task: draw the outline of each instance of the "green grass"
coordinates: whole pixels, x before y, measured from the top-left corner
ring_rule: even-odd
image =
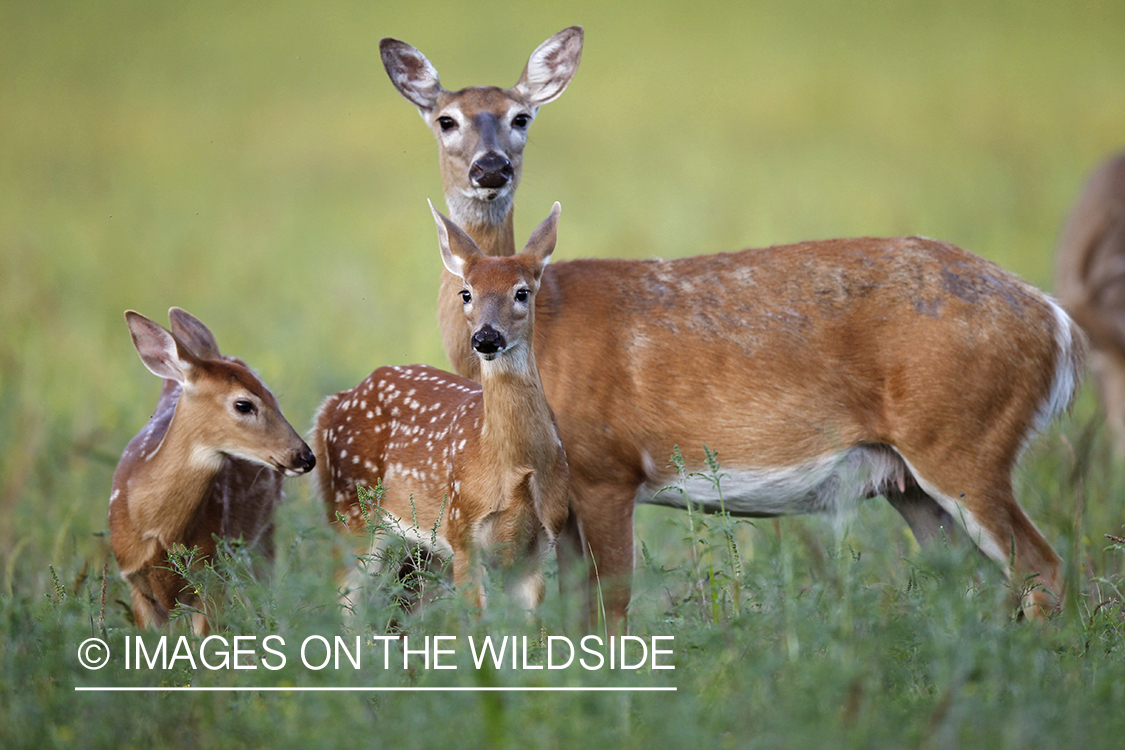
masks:
[[[554,199],[565,207],[557,258],[678,256],[829,236],[921,234],[961,244],[1050,289],[1053,244],[1087,170],[1121,144],[1125,105],[1125,7],[1120,3],[742,3],[513,5],[487,1],[474,4],[1,3],[0,10],[0,744],[7,746],[297,746],[335,736],[369,744],[560,747],[600,740],[622,746],[1115,747],[1125,735],[1121,591],[1125,554],[1104,535],[1123,535],[1125,480],[1110,456],[1091,394],[1029,451],[1016,474],[1020,501],[1067,562],[1073,597],[1065,615],[1046,629],[1013,624],[1002,576],[952,552],[921,556],[898,517],[882,501],[869,502],[839,528],[818,518],[733,524],[654,508],[641,508],[634,633],[676,636],[676,671],[627,675],[634,684],[677,686],[678,693],[622,695],[356,694],[75,695],[75,684],[328,685],[614,684],[625,675],[448,672],[331,674],[292,667],[277,673],[88,672],[75,662],[78,643],[103,628],[102,574],[108,562],[103,624],[111,645],[132,634],[105,534],[110,475],[122,448],[148,417],[160,386],[137,360],[120,313],[130,307],[153,317],[178,304],[208,322],[223,349],[247,359],[276,392],[290,420],[303,430],[322,396],[356,383],[377,365],[419,361],[444,366],[434,307],[440,262],[426,200],[442,193],[432,137],[382,73],[376,43],[385,34],[414,43],[436,64],[447,87],[514,82],[529,52],[552,32],[582,22],[588,35],[582,65],[569,91],[541,112],[528,144],[515,233],[524,238]],[[228,584],[224,633],[304,636],[358,633],[366,623],[342,617],[332,583],[336,541],[307,480],[292,481],[279,519],[278,566],[269,584]],[[476,623],[452,601],[438,603],[410,625],[419,634],[539,633],[538,628],[498,606]],[[552,594],[542,615],[551,633],[565,605]]]

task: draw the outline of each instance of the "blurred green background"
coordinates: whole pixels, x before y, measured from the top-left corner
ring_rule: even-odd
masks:
[[[567,24],[584,24],[587,42],[578,75],[561,99],[544,108],[532,129],[517,206],[516,239],[523,240],[556,199],[565,207],[557,258],[678,256],[834,236],[919,234],[954,241],[1050,289],[1053,246],[1062,221],[1090,167],[1125,143],[1125,2],[902,2],[476,3],[5,2],[0,13],[0,592],[43,590],[49,562],[88,559],[102,542],[110,476],[120,450],[149,416],[160,386],[138,361],[121,316],[128,307],[162,320],[169,305],[183,306],[210,325],[223,349],[246,359],[276,392],[291,422],[304,432],[320,399],[387,363],[427,362],[445,367],[434,313],[440,260],[425,200],[442,198],[433,140],[416,113],[392,88],[379,62],[378,38],[391,35],[418,46],[438,68],[446,87],[514,83],[534,46]],[[318,519],[306,481],[290,483],[290,497]]]

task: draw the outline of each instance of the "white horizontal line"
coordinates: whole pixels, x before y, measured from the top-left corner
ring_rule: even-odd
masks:
[[[189,686],[167,687],[77,687],[73,688],[77,692],[677,692],[677,687],[300,687],[199,687]]]

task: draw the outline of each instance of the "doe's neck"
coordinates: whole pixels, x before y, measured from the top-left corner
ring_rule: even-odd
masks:
[[[485,255],[505,257],[516,254],[513,223],[514,206],[513,199],[497,198],[496,203],[486,203],[476,200],[447,200],[450,210],[450,218],[470,236]]]

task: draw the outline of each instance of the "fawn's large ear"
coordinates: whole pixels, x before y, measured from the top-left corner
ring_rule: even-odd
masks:
[[[169,317],[171,325],[171,331],[178,340],[189,348],[201,359],[218,359],[222,356],[212,333],[201,321],[181,308],[173,307],[169,309]]]
[[[521,253],[535,259],[539,264],[536,276],[541,275],[543,267],[545,267],[556,246],[557,238],[558,222],[561,211],[561,206],[559,202],[555,202],[547,218],[535,229]]]
[[[421,52],[407,43],[391,38],[383,38],[380,42],[380,52],[383,63],[392,83],[402,96],[416,106],[424,117],[432,111],[442,90],[438,74],[435,68]]]
[[[580,26],[572,26],[557,33],[540,45],[531,55],[519,80],[513,88],[518,93],[526,99],[530,106],[537,107],[552,101],[562,94],[574,76],[580,62],[584,37],[584,29]]]
[[[199,363],[198,358],[163,327],[135,311],[130,310],[125,312],[125,317],[131,333],[134,345],[143,363],[151,372],[159,377],[185,384],[191,379],[191,372]]]
[[[453,222],[435,209],[432,202],[428,202],[436,223],[442,260],[445,267],[449,272],[461,278],[465,276],[465,264],[472,259],[483,255],[471,237]]]

